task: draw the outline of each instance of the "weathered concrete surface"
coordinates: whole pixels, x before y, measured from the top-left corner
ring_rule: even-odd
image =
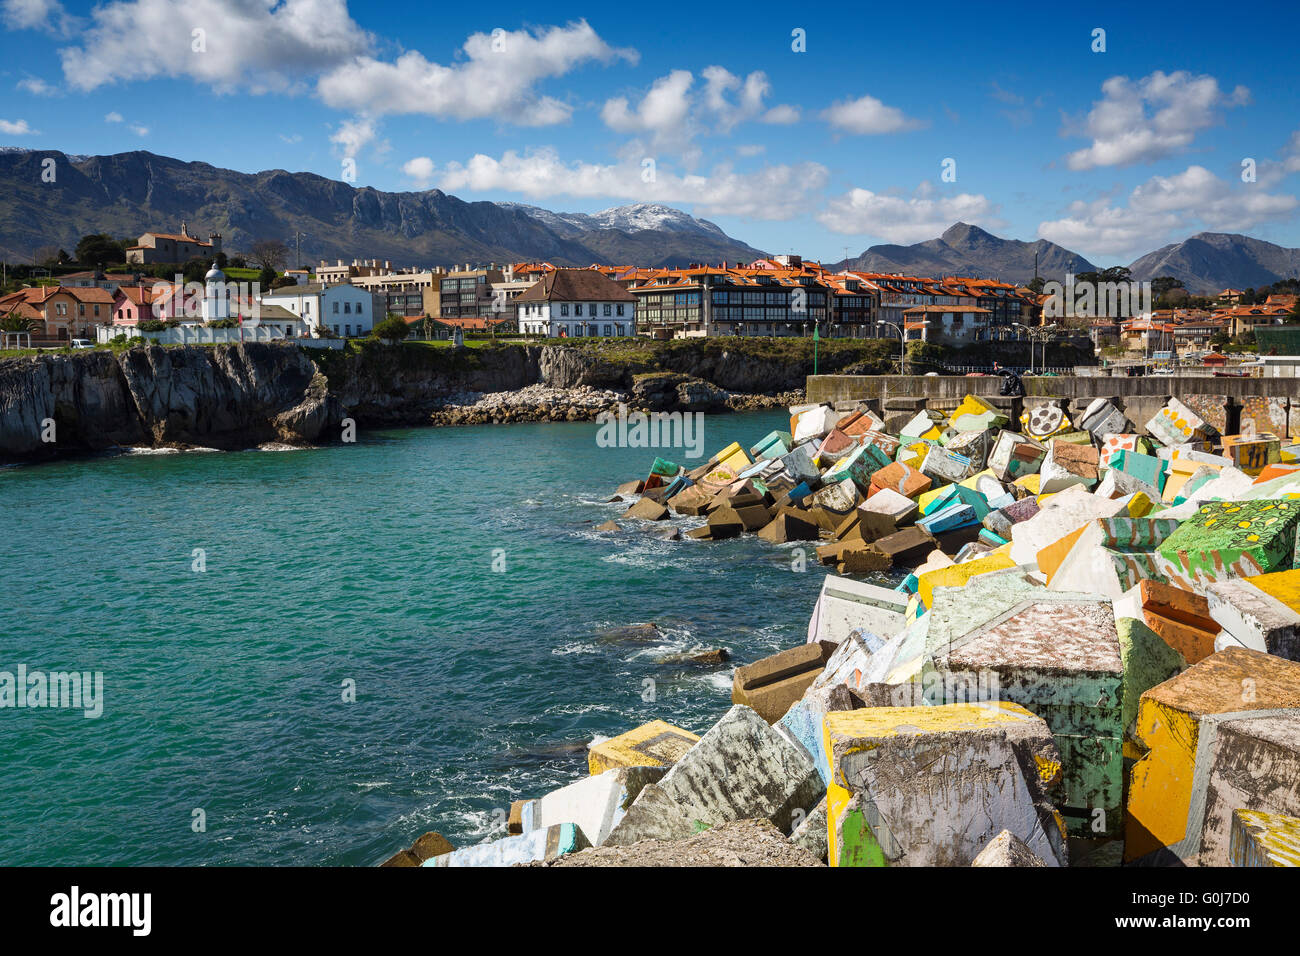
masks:
[[[766,819],[731,822],[708,828],[684,839],[663,841],[645,840],[628,846],[592,848],[532,865],[575,867],[808,867],[824,865],[815,854],[789,840]]]
[[[824,797],[814,809],[805,815],[790,835],[790,841],[806,850],[820,861],[826,862],[828,855],[827,837],[828,833],[827,802]]]
[[[1229,853],[1231,865],[1244,867],[1300,867],[1300,817],[1240,809],[1233,812]]]
[[[789,832],[794,812],[811,810],[824,794],[824,786],[811,759],[772,727],[751,708],[736,704],[655,784],[645,787],[607,841],[614,845],[628,845],[644,838],[679,838],[683,825],[688,832],[730,821],[762,817],[771,820],[782,832]],[[653,807],[642,808],[643,801],[653,801]]]
[[[839,644],[855,631],[865,631],[886,639],[901,631],[905,623],[906,597],[893,590],[842,577],[827,575],[810,619],[808,633],[808,642],[825,641]]]
[[[1210,585],[1206,589],[1208,613],[1222,629],[1218,650],[1233,644],[1276,655],[1294,661],[1300,661],[1300,570],[1291,570],[1238,579],[1231,579]]]
[[[604,741],[590,748],[588,754],[589,771],[593,776],[618,767],[644,766],[659,767],[672,764],[697,743],[700,738],[689,732],[660,720],[656,720]]]
[[[1022,867],[1039,868],[1047,866],[1023,841],[1008,830],[1003,830],[970,864],[974,867]]]
[[[827,795],[830,865],[968,866],[1003,829],[1009,830],[1053,866],[1067,862],[1065,828],[1048,795],[1061,778],[1060,755],[1045,722],[1014,703],[1000,702],[929,707],[883,707],[828,714],[825,719],[826,748],[831,758],[832,782]]]
[[[422,835],[408,848],[400,851],[380,865],[384,867],[417,867],[423,865],[425,861],[439,855],[451,852],[456,848],[440,834],[432,831]]]
[[[428,867],[499,867],[552,859],[586,848],[588,844],[581,830],[573,824],[567,823],[452,851],[428,859],[422,865]]]
[[[750,707],[770,724],[776,723],[803,694],[821,672],[826,662],[826,652],[819,643],[805,643],[735,669],[733,679],[732,702]]]
[[[1133,766],[1128,790],[1125,856],[1127,862],[1152,857],[1154,862],[1168,862],[1172,856],[1189,863],[1201,853],[1201,831],[1209,806],[1208,787],[1217,741],[1223,741],[1222,721],[1283,713],[1292,715],[1279,722],[1293,737],[1300,726],[1293,713],[1300,705],[1300,664],[1242,648],[1227,648],[1197,663],[1184,672],[1142,694],[1134,736],[1143,754]],[[1222,852],[1226,854],[1230,810],[1253,804],[1239,803],[1222,811]],[[1228,746],[1224,760],[1234,761],[1243,748]],[[1294,780],[1300,780],[1300,767],[1296,767]]]
[[[1066,538],[1068,550],[1048,579],[1049,589],[1091,593],[1116,600],[1143,580],[1162,580],[1156,561],[1156,548],[1178,528],[1178,521],[1158,518],[1111,517],[1092,520],[1070,541]],[[1038,568],[1045,570],[1044,549],[1037,557]]]
[[[1123,659],[1111,602],[1087,594],[1008,586],[1001,573],[972,579],[981,588],[938,589],[930,613],[925,670],[934,672],[934,687],[962,689],[958,675],[971,675],[978,687],[1005,701],[1016,702],[1044,719],[1056,737],[1064,768],[1062,807],[1074,833],[1096,825],[1096,810],[1102,810],[1104,830],[1091,830],[1092,835],[1117,832],[1122,805]]]

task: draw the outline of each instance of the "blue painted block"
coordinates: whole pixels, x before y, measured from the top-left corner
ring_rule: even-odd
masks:
[[[790,433],[779,431],[772,431],[750,449],[750,456],[756,459],[763,458],[778,458],[786,454],[791,450],[792,440]]]
[[[521,863],[548,860],[582,849],[590,845],[578,826],[572,823],[561,823],[550,827],[460,849],[428,859],[421,865],[436,867],[503,867]]]
[[[917,522],[917,526],[933,535],[944,532],[958,529],[979,523],[975,508],[968,504],[958,502],[948,506],[921,519]]]

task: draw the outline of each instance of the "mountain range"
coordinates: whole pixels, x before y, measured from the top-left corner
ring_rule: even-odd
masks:
[[[292,244],[295,232],[302,232],[303,260],[369,258],[388,259],[398,266],[545,260],[561,265],[583,266],[595,263],[679,266],[697,262],[749,262],[764,253],[727,235],[715,225],[666,206],[643,204],[610,209],[594,215],[554,213],[515,203],[467,202],[440,191],[390,192],[354,186],[313,174],[271,170],[251,174],[139,151],[104,156],[74,157],[57,151],[0,149],[0,257],[17,262],[31,261],[35,249],[52,245],[71,251],[80,237],[93,232],[133,238],[146,231],[178,232],[184,221],[192,235],[221,234],[225,251],[247,250],[257,239],[276,238]],[[52,167],[55,181],[47,183],[41,173]]]
[[[301,231],[304,264],[323,259],[380,258],[399,266],[546,260],[559,265],[624,264],[657,267],[752,261],[765,253],[725,233],[718,225],[665,205],[644,203],[615,207],[592,214],[556,212],[517,202],[467,202],[438,190],[391,192],[355,186],[310,173],[275,170],[246,173],[139,151],[102,156],[77,156],[55,151],[0,147],[0,257],[12,262],[30,262],[36,248],[54,245],[71,251],[80,237],[93,232],[132,238],[146,231],[177,232],[183,220],[193,234],[221,233],[226,251],[245,251],[258,239],[276,238],[288,241]],[[877,245],[830,267],[928,276],[973,275],[1024,283],[1037,274],[1051,279],[1096,269],[1087,259],[1046,239],[1029,242],[1000,238],[977,226],[958,221],[937,238],[910,245]],[[1300,274],[1300,251],[1238,234],[1200,233],[1137,258],[1130,266],[1135,280],[1175,276],[1193,293],[1255,287]]]

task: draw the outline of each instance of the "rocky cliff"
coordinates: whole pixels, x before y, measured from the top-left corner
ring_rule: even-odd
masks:
[[[507,345],[459,350],[364,341],[343,352],[309,351],[290,344],[249,344],[214,347],[139,347],[116,353],[101,350],[0,360],[0,460],[32,460],[126,446],[244,448],[270,441],[305,444],[337,439],[343,418],[352,418],[361,428],[503,420],[574,419],[619,400],[648,410],[712,410],[753,407],[747,396],[773,396],[799,389],[812,369],[811,342],[754,340],[739,343],[708,340],[668,343],[611,340],[562,345]],[[887,370],[889,342],[823,342],[821,372]],[[519,393],[528,409],[498,416],[496,404],[517,406],[508,393]],[[506,396],[471,413],[458,416],[454,411],[475,405],[485,396]],[[561,392],[587,397],[550,409]]]
[[[99,350],[76,354],[54,354],[0,361],[0,460],[32,460],[125,446],[198,446],[234,449],[271,441],[304,444],[336,437],[342,408],[312,360],[299,347],[245,344],[210,348],[139,347],[117,354]]]

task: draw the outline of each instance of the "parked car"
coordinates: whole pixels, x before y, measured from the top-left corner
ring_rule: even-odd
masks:
[[[70,340],[70,347],[74,349],[90,349],[94,347],[88,339],[75,338]]]

